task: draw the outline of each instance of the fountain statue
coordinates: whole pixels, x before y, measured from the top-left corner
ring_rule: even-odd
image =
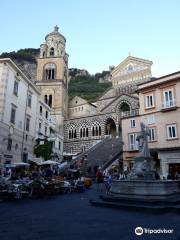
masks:
[[[134,164],[132,170],[129,174],[127,180],[123,180],[113,181],[113,183],[110,190],[112,194],[119,194],[119,196],[128,196],[132,198],[138,198],[147,196],[158,199],[161,198],[165,198],[170,195],[176,194],[180,192],[179,185],[179,181],[161,180],[156,180],[156,172],[154,168],[154,163],[153,159],[150,155],[150,151],[148,146],[149,128],[145,124],[141,122],[140,124],[141,130],[136,139],[138,143],[139,147],[139,152],[138,156],[133,158]]]
[[[140,123],[141,129],[141,131],[137,137],[136,140],[138,142],[139,150],[139,154],[138,156],[134,158],[134,165],[132,170],[128,177],[128,178],[133,180],[137,179],[151,180],[155,180],[155,171],[153,168],[153,160],[151,156],[150,155],[150,151],[148,146],[149,128],[142,122]]]

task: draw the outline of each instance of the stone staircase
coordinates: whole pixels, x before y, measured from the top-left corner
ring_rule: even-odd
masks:
[[[121,156],[123,148],[123,144],[120,138],[108,138],[103,140],[90,149],[79,155],[75,160],[79,160],[83,158],[83,157],[87,159],[87,160],[81,170],[83,173],[87,173],[88,168],[91,167],[93,172],[94,165],[95,166],[100,166],[102,169],[103,170],[113,163],[117,158]]]

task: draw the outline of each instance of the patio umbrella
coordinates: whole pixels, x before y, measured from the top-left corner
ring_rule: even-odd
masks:
[[[55,165],[60,164],[58,162],[50,160],[48,160],[43,162],[39,165]]]
[[[61,169],[67,166],[67,162],[67,161],[60,164],[58,164],[59,169]]]
[[[18,162],[20,163],[14,163],[14,166],[17,167],[23,167],[31,165],[30,164],[22,162]]]

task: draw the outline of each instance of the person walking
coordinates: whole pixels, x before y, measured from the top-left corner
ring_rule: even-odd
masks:
[[[111,173],[108,173],[108,174],[106,178],[106,186],[105,184],[106,188],[106,194],[109,194],[112,183],[112,177]]]
[[[101,172],[101,168],[99,168],[96,173],[96,177],[97,187],[97,191],[98,191],[102,192],[103,188],[103,184],[104,180],[103,173]]]

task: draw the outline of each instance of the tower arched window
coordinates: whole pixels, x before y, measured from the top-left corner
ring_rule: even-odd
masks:
[[[48,103],[49,107],[52,107],[52,95],[49,95],[49,99]]]
[[[46,94],[44,97],[44,101],[47,105],[48,103],[48,98]]]
[[[56,65],[52,63],[49,63],[45,65],[45,79],[48,80],[54,80],[55,78],[56,69]]]
[[[54,47],[50,48],[50,56],[54,56],[54,48],[52,48]]]

